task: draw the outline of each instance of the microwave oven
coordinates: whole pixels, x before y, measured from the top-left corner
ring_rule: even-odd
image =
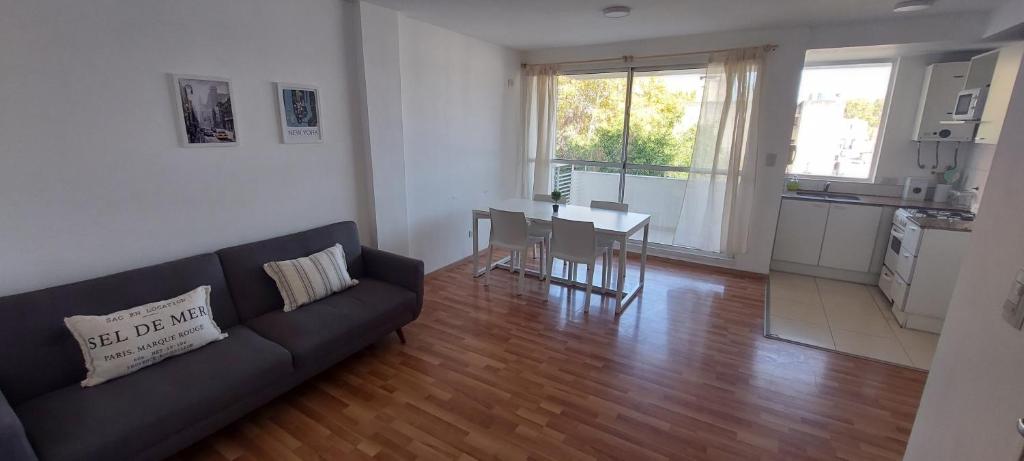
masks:
[[[953,120],[970,121],[980,120],[984,108],[987,92],[987,88],[976,88],[962,90],[958,92],[952,116]]]

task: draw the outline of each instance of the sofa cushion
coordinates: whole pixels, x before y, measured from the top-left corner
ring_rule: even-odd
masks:
[[[192,257],[71,284],[0,298],[0,388],[13,406],[29,399],[79,382],[85,377],[86,369],[79,345],[64,324],[64,318],[75,315],[101,315],[177,296],[204,284],[211,287],[211,306],[215,321],[224,330],[238,324],[238,319],[217,255],[203,254]]]
[[[22,420],[29,438],[41,459],[69,460],[74,459],[129,459],[147,448],[242,399],[248,394],[286,378],[292,369],[290,354],[280,346],[256,334],[245,326],[237,326],[228,330],[229,337],[187,354],[171,358],[130,375],[91,388],[83,388],[75,384],[38,397],[15,407],[16,412]]]
[[[363,274],[361,258],[361,247],[355,222],[348,221],[275,238],[223,249],[218,252],[231,293],[243,322],[274,310],[280,310],[284,302],[273,279],[267,275],[263,268],[264,263],[298,258],[306,256],[337,244],[341,244],[345,251],[349,274],[354,278],[360,278]]]
[[[349,288],[357,284],[358,280],[352,278],[348,271],[343,246],[336,244],[331,247],[306,257],[283,261],[275,261],[264,264],[264,270],[275,282],[284,301],[283,311],[290,311],[309,303],[326,297]]]
[[[283,346],[292,353],[296,369],[304,372],[330,364],[359,350],[377,340],[380,336],[413,320],[416,315],[416,294],[403,288],[373,279],[364,277],[357,286],[289,312],[275,310],[248,321],[246,325],[258,333]]]
[[[79,343],[87,370],[86,379],[81,382],[81,386],[94,386],[152,365],[173,356],[182,354],[227,337],[212,318],[210,303],[210,286],[203,286],[177,297],[99,316],[86,316],[78,315],[65,318],[65,324]]]

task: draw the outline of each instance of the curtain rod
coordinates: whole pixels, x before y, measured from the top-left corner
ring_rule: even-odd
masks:
[[[730,51],[737,48],[729,48],[725,49],[720,49],[678,53],[638,56],[626,55],[615,58],[606,58],[586,60],[569,61],[552,63],[542,63],[537,65],[558,65],[556,66],[612,62],[631,62],[637,59],[655,59],[696,55],[709,54],[719,52]],[[779,45],[771,44],[761,45],[765,52],[771,52],[777,49]],[[521,67],[525,68],[530,64],[522,62]]]

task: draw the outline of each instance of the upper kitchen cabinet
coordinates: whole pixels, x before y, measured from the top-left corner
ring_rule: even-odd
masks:
[[[970,61],[966,79],[961,89],[982,88],[987,88],[991,83],[995,70],[999,55],[999,50],[997,49],[973,57]]]
[[[773,260],[792,262],[817,266],[829,212],[829,204],[822,202],[795,200],[782,200],[773,253]]]
[[[1018,43],[977,57],[973,60],[970,72],[976,74],[986,71],[991,66],[991,80],[985,105],[975,138],[975,143],[997,144],[1010,101],[1010,97],[1024,54],[1024,44]],[[969,74],[968,81],[973,84],[980,84],[980,79]],[[993,66],[991,53],[996,53]],[[974,60],[979,60],[979,64],[975,67]]]
[[[882,207],[838,204],[832,203],[830,207],[818,264],[822,266],[860,272],[869,272],[875,247],[879,224],[882,213]]]

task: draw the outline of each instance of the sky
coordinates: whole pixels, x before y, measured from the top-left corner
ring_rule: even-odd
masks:
[[[832,95],[838,92],[842,99],[884,99],[887,91],[891,67],[889,63],[880,65],[876,64],[854,67],[821,67],[804,69],[802,76],[799,95],[799,101],[807,100],[810,95],[820,93],[827,95]]]

